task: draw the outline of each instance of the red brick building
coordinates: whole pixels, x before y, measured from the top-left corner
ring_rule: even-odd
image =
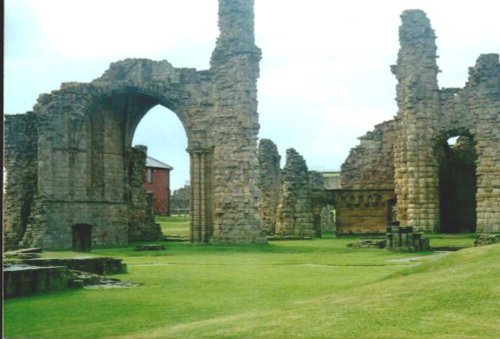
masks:
[[[146,159],[146,164],[144,172],[144,187],[148,192],[152,194],[153,200],[153,210],[156,215],[170,215],[170,172],[174,168],[149,156]]]

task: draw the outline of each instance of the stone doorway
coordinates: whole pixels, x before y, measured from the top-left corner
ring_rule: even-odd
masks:
[[[91,226],[90,224],[75,224],[72,228],[72,247],[73,251],[78,252],[90,252],[92,247]]]
[[[476,193],[477,189],[476,178],[476,154],[474,141],[471,135],[463,134],[452,137],[442,143],[439,158],[439,173],[440,231],[446,233],[453,233],[476,232]]]

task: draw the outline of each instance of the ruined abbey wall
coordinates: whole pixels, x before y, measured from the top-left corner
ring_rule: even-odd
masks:
[[[13,235],[13,247],[21,236],[21,246],[40,246],[46,248],[70,248],[72,241],[72,225],[87,224],[92,226],[92,246],[122,245],[129,241],[129,228],[131,224],[131,175],[129,171],[134,161],[131,156],[131,144],[135,129],[144,115],[154,106],[161,105],[173,111],[182,123],[186,132],[191,164],[191,241],[196,242],[235,243],[259,243],[265,241],[259,226],[257,141],[258,125],[256,84],[261,54],[254,41],[253,0],[219,0],[219,22],[220,34],[212,56],[210,70],[200,71],[187,68],[175,68],[166,61],[154,61],[143,59],[129,59],[113,63],[101,77],[89,83],[64,83],[59,90],[40,96],[32,114],[12,116],[6,127],[6,148],[11,151],[7,165],[6,206],[10,206],[4,224],[5,232]],[[33,126],[33,139],[19,144],[23,133],[22,124]],[[27,191],[17,183],[24,180],[34,181],[33,191]],[[30,201],[30,212],[21,213],[18,200]],[[19,175],[18,166],[24,162],[27,166]],[[23,147],[37,150],[23,152]]]
[[[394,160],[393,149],[396,141],[397,129],[397,123],[393,120],[376,125],[373,131],[371,131],[359,138],[360,144],[354,148],[352,148],[348,157],[343,164],[341,168],[342,173],[341,178],[341,187],[345,189],[394,189]]]
[[[377,126],[374,131],[361,138],[361,144],[352,150],[342,169],[342,188],[358,189],[363,188],[394,189],[397,200],[397,218],[402,225],[421,227],[427,230],[439,231],[441,227],[440,208],[440,145],[450,137],[459,136],[471,138],[475,146],[476,159],[476,212],[477,232],[500,232],[500,147],[500,67],[498,54],[486,54],[479,57],[475,66],[469,69],[469,78],[464,88],[439,89],[437,79],[438,72],[435,35],[424,12],[417,10],[409,10],[402,13],[402,24],[399,32],[401,44],[397,64],[391,67],[398,81],[397,90],[398,113],[395,119]]]

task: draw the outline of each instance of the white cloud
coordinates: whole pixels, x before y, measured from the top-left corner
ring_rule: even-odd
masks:
[[[150,57],[158,54],[186,41],[190,41],[195,45],[214,39],[217,35],[216,16],[216,1],[200,1],[186,0],[180,1],[166,0],[162,1],[156,0],[94,0],[78,1],[56,0],[31,0],[30,4],[37,15],[38,25],[48,39],[49,47],[56,53],[69,58],[123,57]],[[204,27],[196,31],[195,27]]]

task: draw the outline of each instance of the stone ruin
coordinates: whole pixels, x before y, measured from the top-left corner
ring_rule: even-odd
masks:
[[[128,174],[130,179],[129,184],[129,197],[128,199],[130,210],[129,209],[130,216],[128,232],[128,241],[153,241],[161,238],[161,228],[159,224],[155,223],[152,194],[146,192],[143,186],[145,181],[144,172],[144,167],[147,156],[147,148],[144,146],[135,146],[130,149],[129,164]]]
[[[190,156],[191,212],[191,241],[195,243],[261,243],[266,241],[260,229],[258,206],[258,184],[257,135],[259,128],[257,110],[257,82],[261,52],[254,42],[253,0],[219,0],[219,34],[210,62],[210,69],[201,71],[189,68],[175,68],[166,60],[129,59],[113,63],[101,77],[89,83],[63,83],[60,89],[40,96],[32,111],[24,114],[5,116],[5,155],[6,183],[4,200],[6,247],[72,248],[76,242],[93,247],[123,245],[130,241],[152,237],[156,232],[154,224],[145,211],[145,196],[138,193],[138,156],[131,146],[135,129],[145,114],[156,105],[165,106],[175,113],[185,128]]]
[[[397,79],[397,95],[398,113],[394,119],[377,125],[374,130],[361,137],[359,145],[353,148],[342,166],[340,190],[313,191],[313,210],[316,222],[319,218],[321,208],[327,204],[334,205],[337,215],[337,233],[385,233],[388,226],[398,221],[402,228],[412,227],[416,235],[421,231],[500,233],[500,67],[498,54],[480,54],[475,66],[470,68],[468,81],[463,88],[438,88],[437,74],[435,34],[425,13],[420,10],[407,10],[401,15],[402,23],[399,31],[400,47],[397,64],[390,68]],[[459,137],[456,145],[448,145],[447,140],[451,137]]]
[[[294,201],[285,206],[291,195],[300,186],[299,191],[307,186],[310,192],[314,229],[317,236],[325,229],[334,228],[337,234],[383,234],[387,232],[393,248],[409,242],[412,248],[427,248],[422,231],[500,233],[500,182],[500,81],[499,54],[481,55],[469,72],[469,79],[464,88],[438,88],[437,75],[435,35],[424,12],[419,10],[403,11],[400,31],[400,48],[397,64],[390,68],[398,80],[397,91],[398,114],[394,119],[377,125],[374,130],[359,138],[361,143],[353,149],[342,166],[340,188],[326,190],[317,173],[310,173],[308,186],[299,169],[296,174],[288,168],[283,175],[276,231],[285,234],[294,233],[283,224],[293,224],[291,220],[300,219],[301,211],[295,216]],[[260,204],[269,210],[273,208],[274,200],[262,199]],[[261,185],[263,190],[271,190],[269,177]],[[459,137],[455,145],[448,145],[447,140],[451,137]],[[335,214],[335,222],[325,226],[330,214]],[[284,215],[294,216],[284,222]],[[396,241],[402,237],[412,240]],[[303,185],[291,184],[295,180]],[[276,195],[276,185],[272,190]]]
[[[324,181],[322,176],[319,172],[309,171],[305,160],[294,148],[286,150],[286,163],[284,168],[280,169],[280,161],[281,157],[275,144],[269,139],[261,139],[258,152],[259,166],[259,188],[261,192],[259,208],[261,215],[261,229],[273,239],[309,239],[315,236],[320,236],[323,228],[327,231],[331,231],[333,226],[331,222],[331,210],[325,211],[321,217],[323,221],[320,227],[314,227],[312,209],[311,190],[324,190]]]
[[[140,155],[130,147],[133,134],[142,117],[154,106],[162,105],[172,110],[181,121],[186,131],[191,172],[191,241],[195,243],[263,243],[267,233],[295,237],[308,237],[321,234],[321,215],[327,205],[333,206],[337,234],[385,233],[388,225],[399,223],[404,230],[427,231],[498,233],[500,228],[500,67],[498,54],[480,55],[475,66],[469,69],[469,79],[463,88],[438,88],[435,35],[424,12],[417,10],[403,11],[399,34],[400,46],[397,63],[391,69],[397,79],[398,116],[379,125],[362,137],[342,166],[340,189],[324,190],[316,174],[310,174],[302,157],[293,150],[287,150],[287,164],[280,174],[279,155],[271,142],[261,141],[261,149],[267,149],[268,154],[257,157],[258,118],[256,81],[259,75],[260,49],[254,45],[253,0],[219,0],[219,36],[208,70],[175,68],[166,61],[130,59],[114,63],[101,77],[89,83],[64,83],[59,90],[40,96],[32,112],[6,117],[5,155],[7,176],[4,205],[5,213],[4,226],[7,247],[28,247],[61,248],[121,245],[129,241],[154,236],[156,226],[146,211],[148,204],[138,182]],[[456,145],[448,145],[447,139],[459,136]]]
[[[259,143],[258,153],[259,167],[259,183],[260,195],[259,206],[261,225],[261,229],[267,234],[271,235],[275,234],[276,229],[277,207],[279,202],[281,186],[281,172],[280,163],[281,157],[275,144],[270,139],[261,139]]]
[[[276,234],[286,237],[311,238],[315,235],[313,224],[310,193],[311,189],[309,180],[310,174],[304,158],[292,148],[286,151],[286,162],[282,176],[282,182],[280,194],[276,212]]]

